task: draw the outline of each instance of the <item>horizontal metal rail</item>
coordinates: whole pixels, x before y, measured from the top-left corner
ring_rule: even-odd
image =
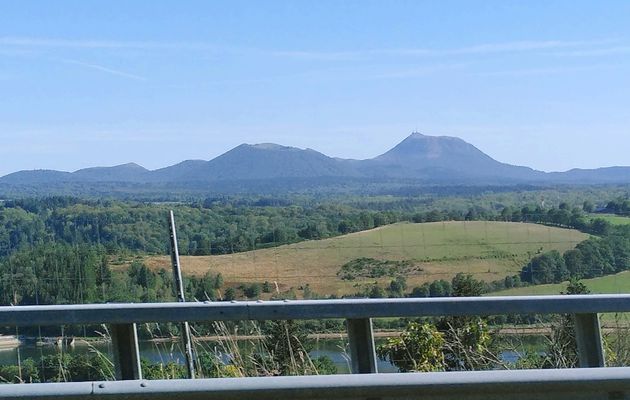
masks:
[[[388,317],[447,316],[525,314],[551,314],[555,313],[586,314],[616,312],[630,312],[630,295],[560,295],[550,296],[460,297],[403,299],[365,299],[237,302],[157,303],[121,303],[37,306],[0,306],[0,326],[28,326],[102,324],[123,324],[153,322],[161,322],[253,320],[321,319],[328,318],[358,319]]]
[[[630,312],[630,295],[564,295],[559,296],[485,297],[461,297],[406,299],[363,299],[288,301],[102,304],[0,307],[0,326],[26,326],[107,324],[111,327],[117,382],[54,383],[15,385],[0,385],[0,399],[76,399],[80,398],[113,399],[242,399],[246,398],[269,399],[375,398],[470,399],[625,399],[630,397],[630,368],[589,368],[606,366],[598,313]],[[192,380],[142,381],[136,323],[155,322],[315,319],[346,318],[350,345],[352,373],[365,375],[210,379]],[[455,372],[413,374],[378,374],[371,318],[383,317],[456,316],[553,313],[574,314],[580,370],[553,370]]]
[[[463,372],[353,375],[272,377],[254,378],[227,378],[188,380],[128,381],[10,385],[0,385],[0,398],[9,400],[82,399],[136,399],[169,400],[173,398],[191,400],[237,400],[250,399],[265,400],[288,399],[356,399],[368,396],[383,399],[436,399],[447,400],[464,398],[470,400],[569,399],[574,400],[627,399],[630,392],[630,368],[588,368],[590,369],[550,370],[491,371]]]

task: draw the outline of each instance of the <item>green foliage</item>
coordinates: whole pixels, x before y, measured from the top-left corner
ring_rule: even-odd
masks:
[[[381,287],[375,284],[369,289],[368,297],[371,298],[382,298],[386,297],[386,295],[385,290]]]
[[[219,289],[223,286],[224,282],[223,276],[220,273],[216,275],[214,279],[213,286],[214,289]]]
[[[223,300],[227,301],[231,301],[236,299],[236,289],[232,288],[234,287],[230,287],[226,289],[226,290],[223,297]]]
[[[587,279],[611,274],[630,269],[630,229],[623,225],[614,226],[602,220],[594,219],[590,229],[604,235],[603,237],[592,237],[578,244],[575,249],[568,250],[562,256],[556,251],[547,252],[534,257],[522,270],[520,274],[520,280],[534,284],[558,283],[570,279]]]
[[[259,297],[261,292],[261,285],[256,283],[252,283],[252,284],[246,286],[244,290],[243,291],[244,295],[249,299],[254,299]]]
[[[485,291],[485,287],[483,282],[479,280],[474,279],[471,274],[465,274],[460,272],[453,278],[451,283],[452,289],[452,296],[457,297],[468,297],[481,296]]]
[[[325,355],[324,355],[312,360],[313,366],[318,375],[333,375],[338,373],[338,369],[331,358]]]
[[[220,278],[222,285],[222,278],[219,274],[213,275],[209,270],[203,277],[199,278],[192,276],[188,277],[187,282],[187,291],[191,293],[196,300],[201,301],[207,301],[205,300],[214,301],[216,298],[217,282]]]
[[[626,198],[620,198],[614,199],[608,202],[606,206],[605,211],[616,214],[621,215],[630,215],[630,199]]]
[[[141,366],[144,379],[152,380],[163,379],[186,379],[188,374],[185,366],[174,362],[162,363],[154,363],[142,358],[141,361]]]
[[[4,304],[51,304],[88,303],[106,301],[111,281],[111,273],[103,247],[82,245],[72,246],[64,244],[41,244],[31,248],[18,251],[8,258],[0,262],[0,301]]]
[[[114,378],[113,369],[113,363],[103,354],[95,351],[89,353],[74,355],[61,352],[43,357],[38,364],[39,371],[38,372],[39,379],[43,382],[65,382],[111,380]]]
[[[69,363],[70,381],[89,381],[112,380],[114,377],[113,363],[103,354],[96,351],[92,351],[86,354],[72,356]]]
[[[452,291],[452,287],[451,283],[445,280],[442,279],[431,282],[429,286],[429,293],[430,297],[447,297],[451,295]]]
[[[548,283],[552,282],[557,283],[564,281],[570,276],[564,260],[558,251],[554,250],[534,257],[523,270],[520,278],[534,284]]]
[[[547,356],[538,352],[528,350],[523,352],[524,353],[519,354],[518,358],[513,364],[513,368],[518,369],[543,369],[547,362]]]
[[[360,277],[367,278],[377,278],[386,276],[390,277],[394,277],[406,275],[415,271],[419,271],[422,269],[415,267],[411,261],[407,260],[402,261],[384,260],[379,260],[372,258],[362,257],[364,258],[358,258],[348,262],[341,267],[337,275],[346,280],[353,280]]]
[[[389,289],[388,287],[391,297],[403,297],[404,293],[407,288],[406,278],[402,276],[400,276],[390,282]]]
[[[443,334],[445,342],[444,349],[444,360],[449,370],[473,370],[489,368],[496,359],[495,355],[490,350],[491,340],[486,320],[480,317],[456,316],[447,316],[439,319],[436,325],[438,330]],[[452,297],[468,297],[481,296],[485,290],[483,282],[475,279],[469,274],[458,273],[452,280]]]
[[[421,324],[413,322],[408,324],[400,337],[388,339],[386,343],[378,348],[378,354],[381,359],[387,359],[402,372],[413,371],[470,370],[491,368],[498,359],[490,349],[491,341],[487,323],[484,319],[477,317],[456,317],[452,316],[440,318],[435,325],[427,323]],[[467,274],[460,273],[453,278],[451,283],[444,281],[433,281],[435,287],[448,286],[450,295],[458,297],[469,296],[480,296],[484,291],[484,284]],[[420,297],[430,293],[430,285],[414,289],[413,293]]]
[[[429,297],[430,293],[429,284],[425,282],[422,286],[416,287],[413,288],[410,296],[416,298],[418,298]]]
[[[566,291],[566,292],[560,294],[574,295],[585,294],[590,294],[591,292],[585,284],[577,280],[571,280],[568,285]]]
[[[89,353],[74,355],[61,352],[43,357],[39,362],[35,362],[32,358],[28,358],[22,361],[20,367],[12,365],[4,366],[0,366],[0,381],[11,383],[59,382],[100,381],[113,379],[113,363],[103,354],[95,351]]]
[[[224,363],[221,358],[222,355],[207,351],[198,352],[197,363],[197,367],[202,377],[207,378],[242,377],[242,372],[236,365],[229,363]],[[243,358],[240,354],[237,358],[242,360]],[[240,351],[236,346],[235,351]],[[249,369],[254,369],[251,365]]]
[[[33,359],[29,358],[22,362],[20,367],[13,365],[6,365],[0,366],[0,382],[7,383],[33,383],[40,382],[39,369],[37,365]]]
[[[421,324],[413,322],[409,324],[401,334],[400,337],[387,339],[385,343],[377,347],[377,354],[380,359],[387,360],[398,368],[400,372],[420,372],[441,371],[446,368],[443,349],[445,343],[443,335],[431,324]]]
[[[61,197],[7,201],[0,209],[0,257],[9,255],[18,249],[52,241],[63,243],[103,245],[110,254],[123,250],[164,255],[168,250],[168,231],[166,227],[166,216],[170,207],[174,209],[178,224],[179,249],[181,254],[198,255],[234,253],[310,239],[319,239],[372,228],[381,224],[397,222],[401,217],[392,213],[369,210],[331,203],[327,204],[307,203],[303,205],[291,205],[286,201],[273,205],[268,205],[264,202],[232,200],[228,201],[209,199],[205,201],[186,204],[165,204],[112,201],[92,201]]]
[[[267,370],[271,369],[272,375],[305,375],[318,373],[316,366],[310,362],[309,352],[312,348],[307,336],[307,332],[302,324],[296,321],[290,320],[281,320],[279,321],[269,321],[265,329],[266,334],[263,340],[263,346],[267,349],[271,367],[267,366]],[[323,367],[328,368],[331,367],[324,362]]]
[[[444,354],[444,359],[448,370],[472,370],[487,369],[491,367],[496,360],[494,353],[490,350],[491,340],[487,323],[483,318],[477,317],[444,317],[437,324],[437,328],[443,334],[445,345],[443,350]]]
[[[544,223],[581,228],[585,220],[580,208],[549,210],[530,205],[545,192],[522,192],[490,194],[480,188],[431,188],[435,191],[412,197],[402,192],[396,196],[347,196],[325,197],[292,195],[280,199],[253,197],[211,198],[184,203],[146,203],[109,200],[84,200],[68,197],[30,198],[6,201],[0,207],[0,257],[7,256],[19,249],[53,241],[62,243],[102,245],[110,253],[128,251],[155,254],[167,254],[169,241],[166,219],[169,209],[174,209],[178,224],[178,236],[181,254],[197,255],[234,253],[295,242],[303,240],[326,238],[403,221],[424,222],[454,220],[503,220]],[[577,198],[592,194],[574,190],[572,205],[577,203]],[[502,204],[512,204],[500,209]]]
[[[592,201],[588,200],[584,200],[582,208],[584,212],[589,213],[593,212],[595,208],[595,206]]]

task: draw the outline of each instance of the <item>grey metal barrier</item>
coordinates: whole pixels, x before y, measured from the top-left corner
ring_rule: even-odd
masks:
[[[177,391],[179,399],[246,399],[252,393],[257,399],[270,398],[415,398],[474,398],[575,398],[626,398],[630,385],[630,368],[605,368],[605,360],[598,313],[630,312],[630,295],[564,295],[558,296],[466,297],[405,299],[366,299],[287,301],[102,304],[0,307],[0,326],[110,324],[118,382],[9,385],[0,385],[0,398],[79,398],[87,396],[99,398],[144,398],[151,399],[172,398]],[[360,376],[330,376],[142,381],[136,324],[150,322],[187,322],[251,320],[282,320],[339,318],[347,320],[352,371],[356,374],[377,374],[372,318],[385,317],[456,316],[516,314],[574,314],[580,370],[528,371],[495,371],[368,375]],[[506,393],[508,387],[531,389]],[[537,389],[543,397],[532,396]]]

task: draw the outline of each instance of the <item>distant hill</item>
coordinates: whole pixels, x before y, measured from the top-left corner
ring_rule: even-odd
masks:
[[[340,161],[310,149],[301,149],[268,143],[255,145],[243,144],[210,161],[197,166],[180,177],[185,181],[209,181],[294,178],[345,177],[358,175],[355,171]]]
[[[96,182],[100,181],[117,182],[140,182],[145,180],[150,171],[139,165],[134,163],[129,163],[112,167],[97,167],[82,169],[71,174],[72,179],[76,181],[87,181]]]
[[[207,161],[201,160],[187,160],[174,165],[152,171],[148,178],[152,182],[165,182],[182,181],[182,179],[194,173],[194,171],[200,168],[207,163]]]
[[[57,182],[59,183],[82,182],[145,182],[152,172],[134,163],[129,163],[110,167],[95,167],[82,169],[71,173],[62,171],[46,170],[18,171],[0,178],[0,183],[21,184],[27,184],[44,183],[49,184]]]
[[[56,192],[55,188],[64,187],[79,191],[83,186],[104,183],[109,185],[98,185],[96,192],[102,193],[105,187],[115,191],[117,182],[125,189],[131,184],[139,184],[143,191],[151,187],[157,190],[166,190],[170,187],[176,187],[180,190],[197,189],[217,191],[271,188],[275,191],[290,190],[301,187],[314,188],[333,185],[342,186],[349,182],[356,186],[390,184],[397,181],[416,184],[451,185],[506,185],[567,183],[571,184],[630,183],[630,167],[612,167],[593,169],[575,169],[565,172],[546,173],[522,166],[515,166],[497,161],[460,138],[444,136],[433,136],[413,133],[390,150],[372,159],[356,160],[333,158],[311,149],[302,149],[269,143],[257,144],[242,144],[211,160],[189,160],[167,167],[151,171],[133,163],[109,167],[86,168],[73,172],[45,170],[21,171],[0,177],[0,186],[9,186],[13,192],[19,192],[21,187],[42,188],[46,191]]]
[[[439,179],[442,174],[447,180],[459,179],[510,180],[514,179],[531,181],[543,178],[544,173],[526,167],[514,166],[496,161],[472,145],[459,138],[444,136],[429,136],[418,133],[413,133],[392,149],[373,159],[367,161],[366,166],[371,169],[372,173],[377,175],[381,174],[398,177],[412,178]]]
[[[52,170],[27,170],[23,171],[20,171],[0,177],[0,182],[4,183],[15,184],[46,183],[55,182],[63,182],[72,180],[71,174],[72,173]]]
[[[562,183],[588,183],[592,184],[615,183],[626,183],[630,182],[630,167],[604,167],[606,168],[588,169],[574,169],[564,172],[556,172],[550,173],[546,176],[551,180]]]

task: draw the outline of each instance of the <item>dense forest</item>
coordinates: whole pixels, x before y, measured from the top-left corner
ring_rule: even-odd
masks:
[[[495,192],[458,196],[353,196],[337,198],[321,198],[305,196],[285,197],[221,197],[183,203],[159,203],[127,202],[111,200],[87,200],[70,197],[29,198],[0,202],[0,257],[4,257],[21,248],[53,243],[103,245],[109,254],[124,251],[151,254],[166,254],[169,247],[167,217],[169,209],[174,209],[177,221],[180,253],[193,255],[222,254],[245,251],[305,240],[325,238],[372,228],[401,221],[424,222],[451,220],[492,220],[538,222],[583,228],[585,221],[583,210],[591,211],[595,208],[622,213],[629,194],[616,187],[562,192],[558,191],[535,191]]]

